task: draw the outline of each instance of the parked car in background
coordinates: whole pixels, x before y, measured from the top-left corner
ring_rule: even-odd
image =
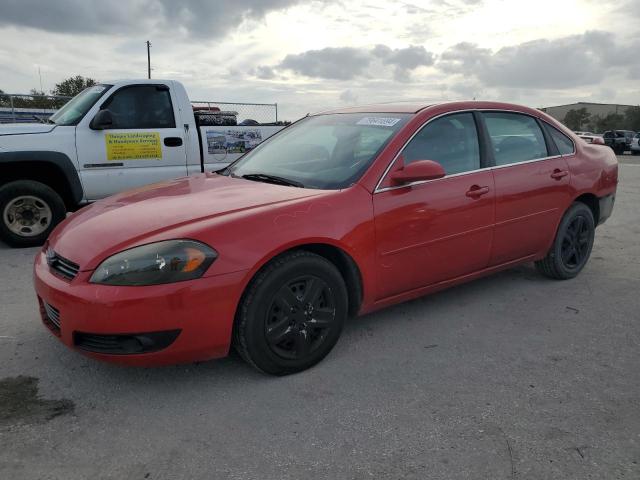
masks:
[[[163,180],[224,167],[283,127],[275,124],[237,125],[235,113],[199,107],[194,109],[182,83],[171,80],[121,80],[92,86],[73,98],[43,124],[9,124],[0,126],[0,239],[12,246],[20,247],[41,245],[55,226],[65,218],[66,212],[76,210],[80,206],[118,192]]]
[[[637,132],[635,136],[633,138],[632,142],[630,146],[630,149],[633,155],[640,155],[640,132]]]
[[[632,140],[636,133],[632,131],[626,130],[612,130],[610,131],[606,131],[603,136],[605,144],[613,149],[616,154],[623,154],[625,151],[630,150]]]
[[[205,360],[227,355],[232,344],[247,362],[263,372],[281,375],[308,369],[326,356],[336,343],[347,317],[372,311],[527,262],[534,262],[542,274],[553,279],[572,279],[583,269],[591,253],[596,227],[612,214],[618,179],[618,163],[612,150],[586,144],[546,113],[526,107],[495,102],[456,102],[440,104],[387,104],[352,107],[306,117],[278,133],[225,169],[164,182],[103,199],[66,218],[54,231],[35,261],[34,280],[43,323],[65,345],[98,359],[132,365],[154,365]]]

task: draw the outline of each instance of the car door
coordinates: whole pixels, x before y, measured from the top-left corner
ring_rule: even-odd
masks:
[[[559,221],[570,201],[570,175],[566,159],[560,155],[549,135],[545,138],[540,121],[529,115],[511,112],[491,111],[482,113],[482,115],[493,151],[495,165],[492,170],[495,184],[495,226],[490,265],[497,265],[529,256],[540,252],[546,248],[553,237]],[[573,142],[569,141],[573,152]]]
[[[487,266],[490,257],[494,214],[494,189],[492,172],[482,166],[476,121],[472,112],[454,113],[431,120],[416,133],[403,149],[386,173],[373,196],[377,250],[378,300],[480,270]],[[393,185],[388,177],[391,173],[414,161],[431,160],[441,163],[447,175],[443,178],[404,185]]]
[[[168,85],[139,84],[125,86],[117,90],[99,106],[100,110],[109,110],[113,120],[112,126],[101,131],[89,128],[90,117],[76,128],[76,144],[81,176],[88,201],[95,200],[123,190],[167,179],[183,176],[187,174],[184,128],[180,122],[178,104]]]

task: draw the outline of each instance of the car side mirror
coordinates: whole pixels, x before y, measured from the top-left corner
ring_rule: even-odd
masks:
[[[392,173],[391,178],[392,182],[396,184],[404,184],[419,181],[431,180],[444,177],[446,173],[441,164],[431,160],[418,160],[410,163],[403,168]]]
[[[98,112],[91,121],[89,127],[94,130],[102,130],[111,128],[113,125],[113,118],[112,113],[107,109],[99,110]]]

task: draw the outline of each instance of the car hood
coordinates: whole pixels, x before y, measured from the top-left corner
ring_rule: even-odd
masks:
[[[180,229],[180,235],[189,226],[199,222],[195,229],[204,228],[221,216],[238,214],[262,207],[330,193],[327,191],[290,187],[257,182],[210,173],[206,173],[150,185],[115,195],[99,201],[73,214],[55,229],[49,239],[49,245],[60,255],[78,264],[82,270],[92,270],[107,256],[130,247],[162,239],[176,238],[174,230]]]
[[[34,134],[48,133],[54,129],[57,126],[53,124],[41,124],[19,123],[14,124],[7,124],[0,126],[0,136],[7,135]]]

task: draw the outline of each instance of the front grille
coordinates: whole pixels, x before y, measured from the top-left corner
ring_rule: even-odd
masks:
[[[60,315],[59,310],[54,307],[46,302],[41,300],[41,311],[43,320],[46,325],[57,334],[61,333],[60,332]]]
[[[46,253],[47,262],[53,272],[69,280],[73,280],[77,275],[79,271],[79,266],[67,259],[59,255],[49,248]]]

